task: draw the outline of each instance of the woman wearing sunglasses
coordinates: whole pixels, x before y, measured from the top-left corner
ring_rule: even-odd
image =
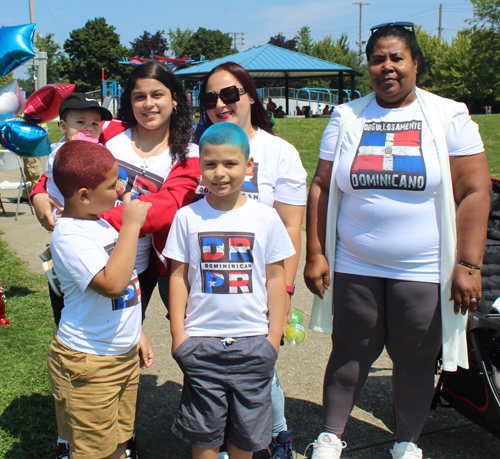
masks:
[[[308,288],[316,295],[311,322],[316,329],[330,332],[333,303],[333,348],[325,375],[323,402],[324,418],[323,432],[313,444],[313,459],[337,459],[345,445],[341,440],[348,417],[358,399],[371,367],[385,347],[393,362],[393,399],[397,428],[396,442],[390,452],[393,459],[422,459],[422,451],[416,444],[429,412],[434,386],[435,362],[442,345],[444,370],[455,371],[457,366],[468,367],[465,328],[467,310],[475,310],[481,298],[481,268],[489,209],[490,179],[482,142],[476,124],[471,120],[466,106],[431,94],[416,86],[425,66],[411,23],[389,23],[375,27],[366,46],[369,75],[374,92],[365,97],[336,108],[323,136],[318,167],[309,192],[307,223],[308,244],[305,277]]]
[[[216,67],[205,77],[200,90],[200,105],[208,125],[221,122],[229,122],[237,124],[244,129],[250,141],[250,152],[255,164],[253,174],[245,180],[243,192],[248,196],[270,206],[274,206],[285,225],[295,248],[297,254],[284,261],[288,295],[288,320],[291,312],[291,297],[294,291],[294,281],[298,264],[301,246],[301,229],[306,199],[306,174],[297,151],[293,146],[273,133],[270,127],[267,113],[259,99],[255,85],[249,73],[237,63],[227,62]],[[275,373],[272,389],[273,413],[273,441],[270,446],[272,459],[292,459],[291,439],[292,429],[288,430],[284,413],[284,395]]]

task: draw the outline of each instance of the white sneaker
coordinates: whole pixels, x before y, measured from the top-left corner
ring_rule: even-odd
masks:
[[[416,444],[411,442],[401,442],[399,443],[395,443],[393,449],[390,450],[393,459],[423,459],[423,454],[422,450],[418,448]]]
[[[322,432],[318,437],[313,443],[309,444],[303,456],[307,456],[307,451],[312,444],[313,448],[311,459],[339,459],[342,453],[342,449],[346,447],[346,443],[341,441],[336,435],[326,432]]]
[[[219,452],[218,457],[218,459],[229,459],[229,457],[227,451],[222,451],[224,452]]]

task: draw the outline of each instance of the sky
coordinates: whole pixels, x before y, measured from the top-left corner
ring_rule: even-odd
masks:
[[[84,27],[86,21],[103,16],[109,25],[114,26],[124,46],[130,47],[130,42],[147,31],[153,34],[157,31],[180,28],[196,30],[200,27],[232,33],[243,33],[244,45],[237,47],[240,51],[267,43],[270,37],[282,32],[288,39],[292,39],[300,27],[310,26],[312,38],[316,40],[328,35],[338,39],[342,33],[347,33],[352,50],[358,48],[360,1],[336,0],[266,0],[239,1],[215,0],[141,0],[86,0],[82,1],[68,0],[34,0],[37,32],[43,34],[53,33],[55,41],[62,46],[72,30]],[[439,4],[442,3],[442,37],[449,42],[458,31],[469,25],[465,21],[473,17],[472,3],[468,0],[364,0],[362,8],[362,41],[368,40],[371,26],[390,21],[411,21],[422,26],[429,34],[437,35],[439,20]],[[30,23],[29,0],[0,0],[2,14],[0,24],[6,26]],[[13,75],[18,78],[23,76],[24,70],[20,68]]]

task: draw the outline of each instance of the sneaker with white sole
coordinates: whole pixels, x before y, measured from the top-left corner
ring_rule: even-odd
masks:
[[[311,459],[339,459],[341,455],[343,449],[347,446],[345,442],[341,441],[336,435],[326,432],[322,432],[314,442],[308,445],[304,454],[307,458],[307,451],[312,444],[313,451]]]
[[[56,452],[56,459],[69,459],[70,456],[69,451],[69,447],[67,443],[65,442],[61,442],[57,441],[55,446]]]
[[[51,260],[52,259],[50,243],[45,246],[47,247],[45,251],[40,254],[39,257],[42,261],[43,262],[47,262]]]
[[[423,459],[423,454],[422,450],[418,448],[416,444],[411,442],[402,442],[398,443],[396,442],[393,447],[390,451],[393,459]]]
[[[53,267],[53,260],[48,260],[50,261],[42,263],[42,267],[44,271],[50,286],[53,291],[57,296],[62,297],[63,293],[61,289],[61,285],[56,273]]]
[[[280,432],[275,439],[274,437],[271,443],[268,448],[270,459],[295,459],[294,450],[292,446],[292,441],[293,429],[288,429],[290,430]]]
[[[133,436],[127,441],[126,448],[125,459],[139,459],[139,457],[137,451],[137,436],[135,432],[134,432]]]

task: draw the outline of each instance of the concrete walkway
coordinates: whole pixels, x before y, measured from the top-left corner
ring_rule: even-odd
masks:
[[[141,404],[138,430],[141,459],[190,459],[190,448],[171,434],[170,427],[177,411],[182,383],[182,373],[170,355],[170,345],[169,324],[165,317],[166,312],[156,290],[147,313],[145,328],[152,342],[156,357],[153,367],[141,373]],[[294,428],[294,445],[299,453],[303,453],[307,445],[314,440],[322,429],[322,388],[324,371],[331,348],[330,337],[316,332],[309,332],[306,341],[294,348],[287,344],[281,349],[277,369],[286,397],[286,413],[288,425]],[[393,445],[395,424],[392,411],[391,390],[391,363],[385,352],[377,361],[372,369],[363,393],[349,420],[344,438],[348,446],[343,452],[342,459],[361,459],[390,458],[389,450]],[[440,408],[431,414],[418,444],[424,450],[424,459],[497,459],[500,455],[500,442],[496,438],[477,427],[452,409]],[[15,204],[7,201],[5,196],[14,196],[15,192],[6,192],[2,195],[7,215],[0,214],[1,237],[18,256],[29,263],[30,272],[42,273],[39,257],[51,237],[30,213],[28,204],[21,204],[19,218],[14,222]],[[303,261],[302,257],[293,304],[293,308],[302,312],[307,323],[311,313],[312,296],[307,290],[302,279]],[[0,180],[17,180],[17,173],[0,173]],[[257,459],[268,459],[266,451],[254,454]]]

